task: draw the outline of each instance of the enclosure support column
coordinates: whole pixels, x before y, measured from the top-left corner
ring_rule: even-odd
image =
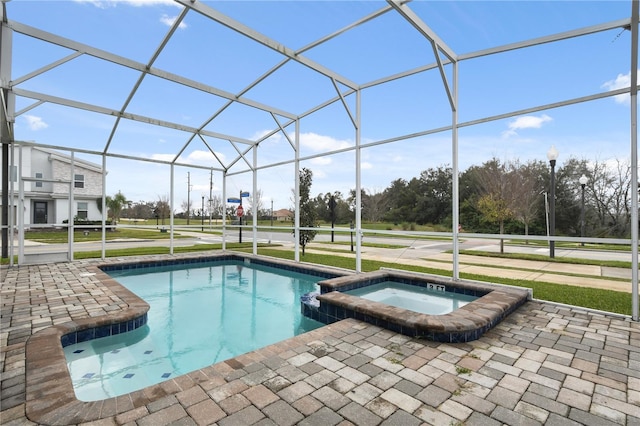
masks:
[[[8,221],[8,229],[10,238],[9,247],[9,265],[14,266],[14,255],[15,249],[13,241],[14,234],[18,219],[17,218],[17,209],[15,209],[15,190],[13,183],[9,186]],[[15,143],[11,139],[11,143],[6,145],[9,147],[10,155],[10,166],[12,171],[16,167],[15,162]]]
[[[18,151],[18,168],[17,175],[19,186],[18,195],[17,210],[16,217],[17,215],[18,235],[18,264],[22,264],[24,261],[24,211],[25,210],[24,203],[24,182],[22,178],[23,150],[23,146],[19,144]]]
[[[638,189],[638,161],[637,122],[637,94],[638,90],[637,81],[638,75],[637,71],[638,63],[638,36],[639,14],[639,4],[638,0],[632,1],[631,32],[631,80],[630,87],[631,109],[631,190],[632,197],[631,210],[631,239],[632,261],[632,319],[635,321],[640,321],[639,312],[639,300],[638,270],[639,266],[638,259],[639,252],[638,248],[639,240]]]
[[[459,208],[459,161],[458,138],[458,112],[457,108],[458,102],[458,66],[457,62],[452,62],[453,72],[453,94],[452,117],[452,209],[452,235],[453,265],[452,278],[459,281],[459,233],[460,229]]]
[[[226,190],[227,180],[227,171],[225,170],[222,175],[222,207],[223,205],[222,212],[222,250],[225,251],[226,249],[226,240],[227,236],[226,229],[226,224],[227,202]]]
[[[175,165],[172,163],[170,167],[170,198],[169,202],[170,214],[170,251],[169,249],[170,254],[174,254],[174,194],[174,183],[175,169]]]
[[[253,201],[252,205],[253,223],[253,254],[257,256],[257,221],[258,217],[257,204],[257,166],[257,158],[258,146],[254,144],[253,151]]]
[[[70,176],[69,189],[68,222],[68,260],[72,261],[74,256],[73,252],[74,234],[75,218],[73,214],[74,210],[74,202],[75,174],[75,152],[71,150]]]
[[[300,169],[300,161],[299,159],[300,155],[299,150],[300,128],[300,120],[296,118],[295,127],[295,156],[294,167],[295,165],[294,179],[295,183],[294,188],[294,204],[295,208],[294,225],[294,245],[295,261],[299,263],[300,259],[299,249],[300,231],[300,181],[299,183],[300,175],[299,173]]]
[[[2,166],[1,189],[2,195],[0,216],[2,220],[0,225],[2,253],[0,257],[5,258],[9,257],[9,235],[11,230],[11,245],[13,245],[13,231],[10,227],[12,214],[10,207],[14,202],[13,196],[9,199],[9,187],[13,192],[13,184],[9,185],[11,174],[9,164],[10,150],[13,146],[14,97],[8,86],[11,80],[12,56],[12,30],[6,25],[6,3],[2,2],[0,12],[1,27],[0,32],[0,114],[0,144],[2,148]],[[12,257],[9,264],[13,263]]]
[[[355,152],[356,172],[356,207],[355,211],[356,227],[356,262],[355,269],[358,274],[362,271],[361,262],[362,228],[361,217],[362,213],[361,202],[361,128],[360,124],[361,102],[361,91],[359,88],[356,92],[356,119],[355,123],[356,137],[356,148]]]
[[[106,202],[106,156],[103,152],[102,157],[102,194],[101,205],[102,217],[101,248],[101,258],[103,261],[106,257],[106,219],[107,215]]]

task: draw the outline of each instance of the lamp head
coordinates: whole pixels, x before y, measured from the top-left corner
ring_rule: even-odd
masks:
[[[583,186],[588,182],[588,178],[583,174],[582,175],[579,179],[579,183]]]
[[[553,161],[557,160],[559,153],[557,149],[556,149],[554,145],[552,145],[550,149],[549,149],[547,153],[547,157],[549,161]]]

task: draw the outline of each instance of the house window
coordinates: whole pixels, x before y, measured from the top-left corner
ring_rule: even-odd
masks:
[[[77,218],[80,219],[86,220],[88,217],[88,203],[86,202],[78,202],[77,205]]]
[[[17,166],[13,165],[15,166],[10,166],[11,176],[10,175],[11,182],[17,182]]]
[[[36,181],[35,183],[35,187],[38,188],[42,188],[43,186],[43,182],[41,181]],[[44,174],[36,172],[38,173],[35,173],[35,178],[38,179],[42,179]]]
[[[74,187],[77,188],[84,188],[84,175],[80,174],[75,174],[74,177]]]

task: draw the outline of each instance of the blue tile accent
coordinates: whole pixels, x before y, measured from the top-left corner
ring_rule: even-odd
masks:
[[[83,378],[89,379],[93,377],[96,374],[94,373],[88,373],[84,375],[83,374]]]
[[[116,354],[120,352],[121,351],[117,349],[113,350],[109,353]]]
[[[165,373],[160,377],[165,378],[167,378],[171,376],[171,373]]]
[[[77,354],[84,352],[84,350],[82,349],[78,349],[80,350],[77,350],[72,353]]]
[[[128,373],[124,375],[123,378],[128,379],[134,377],[135,374],[131,373]]]
[[[146,355],[151,354],[153,351],[152,350],[148,350],[143,353]]]

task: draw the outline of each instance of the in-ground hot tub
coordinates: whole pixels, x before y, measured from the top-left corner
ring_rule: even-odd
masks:
[[[493,327],[530,298],[530,290],[512,287],[461,280],[455,280],[445,277],[392,270],[382,270],[374,272],[340,277],[319,282],[320,294],[308,295],[303,296],[302,310],[304,315],[323,323],[328,324],[347,318],[355,318],[403,334],[435,341],[454,343],[466,342],[478,339],[482,334]],[[364,298],[348,293],[372,286],[385,287],[385,283],[400,283],[407,287],[416,289],[416,299],[430,290],[435,294],[440,293],[453,301],[466,299],[455,295],[475,297],[448,313],[438,315],[421,313],[407,308]]]

